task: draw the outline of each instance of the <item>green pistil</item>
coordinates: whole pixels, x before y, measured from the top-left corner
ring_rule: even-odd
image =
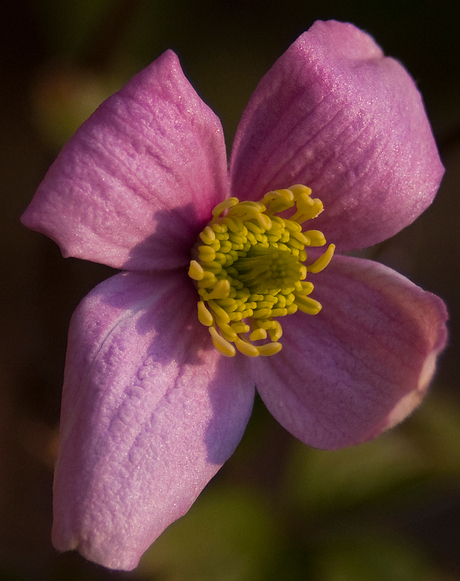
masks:
[[[320,303],[309,297],[313,289],[312,283],[305,281],[308,272],[316,273],[326,267],[333,255],[335,245],[330,245],[324,254],[311,265],[304,264],[307,258],[306,246],[323,246],[326,242],[322,233],[316,230],[302,231],[302,223],[317,216],[324,209],[320,200],[311,198],[311,190],[300,184],[284,190],[279,190],[266,194],[261,202],[239,202],[237,198],[229,198],[213,209],[213,219],[200,234],[200,242],[194,249],[194,259],[190,262],[189,276],[196,282],[200,299],[198,303],[198,317],[201,323],[208,327],[215,347],[225,356],[235,356],[235,347],[247,356],[270,355],[277,353],[281,348],[282,327],[277,319],[300,310],[309,314],[317,314],[321,309]],[[283,212],[283,218],[274,214]]]
[[[271,246],[265,247],[260,244],[256,244],[247,252],[246,256],[238,259],[228,271],[231,275],[235,274],[236,278],[242,282],[251,292],[256,293],[279,290],[294,287],[295,283],[300,280],[301,274],[301,270],[299,260],[288,251],[277,248]]]

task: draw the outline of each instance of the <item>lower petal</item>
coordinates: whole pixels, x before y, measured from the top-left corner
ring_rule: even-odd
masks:
[[[71,322],[62,407],[60,451],[55,473],[53,543],[60,550],[77,549],[84,557],[110,568],[130,570],[136,566],[141,555],[167,526],[187,511],[205,485],[232,453],[242,435],[251,411],[254,392],[251,380],[244,383],[243,361],[222,358],[212,346],[207,330],[198,323],[196,316],[196,292],[183,272],[166,274],[119,274],[96,287],[79,306]]]
[[[322,304],[322,311],[316,316],[297,314],[287,318],[283,325],[283,349],[277,356],[254,362],[257,367],[257,388],[269,410],[280,423],[303,442],[316,447],[330,449],[343,447],[369,440],[406,417],[422,400],[435,370],[437,357],[446,344],[447,334],[446,325],[447,315],[444,303],[436,296],[421,289],[402,276],[381,264],[356,258],[337,256],[325,271],[315,276],[315,296]]]

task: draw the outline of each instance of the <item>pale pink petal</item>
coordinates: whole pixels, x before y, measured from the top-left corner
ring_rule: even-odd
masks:
[[[173,272],[152,278],[147,275],[134,273],[119,274],[98,286],[81,304],[74,315],[70,330],[63,399],[60,451],[55,473],[53,542],[58,550],[76,549],[86,558],[113,569],[133,569],[144,551],[168,525],[186,512],[209,480],[232,453],[242,435],[251,411],[254,394],[254,383],[245,372],[246,359],[225,359],[212,347],[207,329],[198,323],[196,315],[196,292],[184,273]]]
[[[47,235],[59,244],[64,254],[103,263],[118,268],[135,269],[172,268],[188,263],[190,246],[211,215],[211,209],[227,195],[227,163],[222,129],[218,118],[202,101],[184,76],[174,52],[168,51],[137,75],[118,93],[108,98],[65,146],[48,172],[23,218],[24,224]]]
[[[432,201],[440,183],[443,170],[420,95],[414,82],[402,66],[392,58],[386,58],[371,37],[349,24],[330,22],[317,22],[286,51],[260,82],[243,115],[235,140],[231,166],[232,194],[243,199],[258,199],[268,191],[301,183],[313,188],[313,194],[324,202],[325,212],[315,220],[315,229],[323,230],[329,242],[335,242],[340,249],[363,248],[384,240],[412,222]]]
[[[283,320],[283,350],[275,356],[257,362],[257,388],[269,410],[280,423],[303,442],[319,448],[339,448],[369,440],[408,415],[422,400],[435,370],[437,357],[445,345],[447,336],[445,323],[447,315],[444,303],[436,296],[421,289],[399,274],[380,264],[356,258],[337,256],[326,270],[314,277],[315,286],[314,297],[322,303],[322,311],[314,316],[297,313]]]

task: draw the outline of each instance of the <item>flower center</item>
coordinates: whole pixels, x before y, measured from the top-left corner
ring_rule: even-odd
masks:
[[[270,246],[268,248],[259,243],[250,248],[245,257],[240,258],[232,265],[238,273],[238,279],[252,292],[266,292],[293,286],[300,277],[301,273],[300,264],[297,258],[287,251]]]
[[[332,258],[335,247],[332,243],[323,255],[311,264],[306,266],[307,255],[306,247],[324,246],[326,242],[324,235],[318,230],[302,231],[302,223],[318,216],[323,209],[323,203],[318,199],[311,199],[311,189],[302,185],[295,185],[290,188],[268,192],[260,202],[245,201],[241,202],[236,198],[230,198],[217,205],[213,212],[213,218],[200,234],[200,239],[193,251],[194,258],[190,261],[189,276],[196,282],[200,298],[198,305],[199,322],[208,327],[215,347],[225,356],[235,356],[235,347],[242,353],[249,356],[271,355],[281,351],[282,326],[277,319],[300,310],[308,314],[317,314],[321,309],[321,304],[309,296],[313,290],[313,284],[306,280],[307,272],[316,273],[324,269]]]

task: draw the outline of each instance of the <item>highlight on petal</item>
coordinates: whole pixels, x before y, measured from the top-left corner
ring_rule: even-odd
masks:
[[[82,302],[73,316],[70,330],[62,408],[60,451],[55,473],[53,543],[58,550],[76,549],[86,558],[113,569],[133,569],[144,551],[168,525],[186,512],[209,480],[233,452],[242,435],[251,411],[254,394],[254,383],[244,368],[244,358],[237,362],[223,358],[212,348],[208,333],[198,322],[195,315],[196,291],[187,281],[186,273],[177,272],[154,277],[136,273],[118,274],[95,288]]]
[[[435,370],[437,357],[444,347],[447,339],[446,323],[447,315],[444,303],[436,296],[423,290],[401,275],[382,265],[366,260],[337,255],[328,268],[316,277],[315,293],[324,308],[316,317],[306,317],[300,313],[287,318],[284,325],[283,349],[277,356],[261,361],[255,361],[258,390],[268,409],[283,426],[302,441],[315,447],[329,449],[344,447],[367,441],[406,417],[422,400]]]
[[[232,194],[240,199],[260,199],[266,192],[298,183],[306,184],[324,203],[325,210],[314,225],[341,250],[364,248],[388,238],[413,221],[433,200],[444,171],[442,167],[420,95],[414,82],[405,69],[395,60],[385,57],[372,38],[352,25],[333,21],[323,22],[318,21],[295,41],[262,79],[247,106],[237,131],[231,161]]]
[[[219,119],[203,102],[184,76],[176,55],[168,51],[129,81],[125,87],[102,104],[69,141],[49,170],[23,217],[24,224],[49,236],[59,244],[64,254],[127,269],[173,268],[186,264],[190,245],[211,215],[211,209],[227,195],[227,165],[223,133]]]

